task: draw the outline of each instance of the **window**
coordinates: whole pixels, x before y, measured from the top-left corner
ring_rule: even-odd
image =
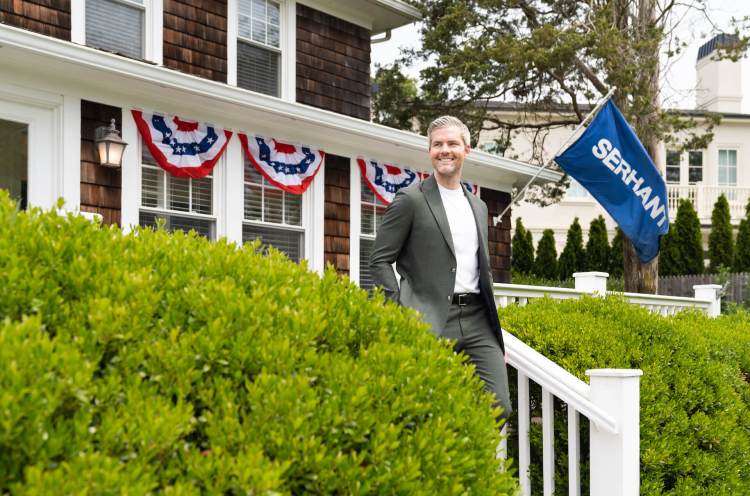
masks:
[[[494,142],[489,142],[479,145],[479,148],[484,151],[495,155],[504,156],[507,146],[503,145],[496,141],[492,141]]]
[[[215,218],[213,214],[213,175],[198,179],[175,177],[160,168],[146,146],[142,144],[141,191],[141,208],[139,214],[139,225],[144,226],[156,226],[158,222],[162,222],[168,231],[181,230],[185,231],[194,230],[202,236],[211,240],[215,239]]]
[[[681,153],[676,150],[667,150],[666,157],[666,179],[667,183],[680,184],[680,171]]]
[[[237,86],[273,96],[280,96],[280,65],[281,61],[280,18],[280,5],[270,0],[238,0],[237,78]]]
[[[703,152],[699,150],[697,151],[688,151],[688,164],[689,168],[688,173],[689,184],[695,184],[703,181]]]
[[[574,178],[570,177],[570,183],[568,188],[566,192],[566,199],[581,199],[588,198],[589,194],[587,190],[577,181]]]
[[[300,261],[304,256],[304,229],[302,225],[302,196],[288,193],[270,184],[253,166],[245,156],[244,163],[244,209],[243,242],[248,242],[259,238],[263,244],[273,246],[287,255],[291,260]]]
[[[28,148],[28,125],[4,120],[0,120],[0,188],[8,191],[11,197],[18,202],[19,206],[24,210],[27,206],[28,201],[27,188],[28,180],[27,176],[28,172],[27,158]]]
[[[736,186],[737,182],[737,150],[725,150],[719,150],[718,177],[718,184],[722,186]]]
[[[131,57],[141,59],[145,57],[144,51],[145,39],[145,0],[85,0],[85,39],[88,46],[99,48]]]
[[[370,189],[362,177],[360,180],[361,202],[361,218],[360,225],[359,286],[364,289],[371,289],[374,285],[369,267],[369,262],[378,228],[381,224],[386,205],[379,200]]]

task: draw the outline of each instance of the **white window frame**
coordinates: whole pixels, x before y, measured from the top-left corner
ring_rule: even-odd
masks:
[[[683,158],[684,154],[678,150],[666,148],[665,152],[664,173],[664,179],[667,184],[673,185],[677,185],[681,184],[684,176],[683,171]],[[673,168],[677,167],[679,171],[679,180],[676,182],[670,182],[668,179],[668,170],[671,166]],[[669,158],[670,152],[673,152],[677,154],[678,160],[676,164],[669,164]]]
[[[163,0],[144,0],[143,5],[125,0],[112,0],[126,5],[139,7],[144,9],[144,59],[163,66]],[[85,20],[86,7],[85,0],[71,0],[71,41],[78,44],[86,45]]]
[[[700,150],[691,150],[687,151],[686,156],[686,161],[687,173],[686,180],[689,185],[693,185],[705,182],[706,178],[706,152],[705,148]],[[691,182],[690,173],[692,168],[699,168],[696,166],[692,166],[690,160],[690,153],[697,152],[701,153],[701,181]]]
[[[730,145],[723,145],[718,147],[717,148],[717,180],[716,184],[720,186],[737,186],[739,179],[739,162],[740,154],[739,147]],[[731,152],[735,152],[735,162],[734,166],[735,176],[735,182],[732,184],[727,183],[725,184],[721,183],[720,178],[721,162],[720,158],[721,152]]]
[[[212,209],[212,214],[210,215],[189,211],[181,211],[168,209],[166,206],[168,192],[166,178],[170,173],[166,171],[157,165],[147,164],[147,167],[157,169],[162,172],[165,176],[164,186],[165,190],[164,194],[165,204],[165,208],[143,206],[142,201],[142,173],[144,165],[142,160],[143,146],[143,139],[139,133],[137,143],[138,180],[137,197],[137,207],[134,225],[140,225],[140,215],[141,211],[159,215],[183,217],[211,221],[214,223],[214,238],[210,241],[217,241],[223,234],[219,229],[219,215],[220,211],[219,206],[220,195],[218,190],[222,189],[223,181],[222,172],[226,165],[226,153],[221,157],[211,173],[212,185],[211,193]]]
[[[286,101],[296,102],[296,0],[272,0],[279,4],[280,10],[280,45],[278,49],[273,48],[266,45],[256,43],[251,40],[242,39],[243,41],[271,50],[277,50],[280,54],[279,97]],[[237,68],[238,44],[239,0],[228,0],[227,53],[227,84],[237,87]]]
[[[63,120],[65,110],[73,105],[66,105],[62,96],[9,84],[0,83],[0,119],[21,123],[28,126],[27,151],[27,191],[28,205],[48,209],[55,206],[59,197],[64,197],[67,208],[78,208],[80,196],[80,155],[80,138],[73,139],[74,146],[64,147],[65,140],[78,136],[80,128],[80,119],[77,127],[72,132],[65,130]],[[78,156],[77,175],[73,173],[68,177],[68,165],[72,164]],[[78,190],[72,195],[72,183]],[[76,117],[75,112],[70,116],[73,121]],[[78,155],[72,148],[78,149]]]

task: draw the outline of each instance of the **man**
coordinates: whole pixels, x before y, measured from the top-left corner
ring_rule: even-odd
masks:
[[[429,155],[434,171],[429,178],[399,191],[385,213],[377,234],[370,262],[371,271],[375,284],[381,287],[388,298],[419,311],[436,336],[455,340],[454,351],[467,354],[489,391],[494,393],[498,405],[503,409],[502,417],[507,418],[511,410],[502,334],[493,295],[487,242],[488,226],[488,211],[484,202],[466,191],[460,181],[464,160],[470,151],[469,129],[457,118],[443,115],[432,122],[428,129]],[[394,261],[401,278],[400,289],[392,267]]]

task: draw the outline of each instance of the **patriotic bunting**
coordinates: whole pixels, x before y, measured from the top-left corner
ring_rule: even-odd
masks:
[[[416,181],[420,182],[430,177],[431,173],[419,171],[414,171],[407,168],[402,168],[387,164],[371,159],[365,159],[359,158],[358,162],[360,170],[370,190],[376,195],[379,200],[387,205],[391,203],[399,189],[408,186]],[[477,197],[479,193],[479,186],[469,181],[461,181],[468,191]]]
[[[296,145],[284,143],[259,136],[248,136],[238,133],[241,143],[247,157],[257,171],[261,174],[272,184],[287,192],[294,194],[303,194],[309,186],[324,160],[324,150],[316,150],[304,145]]]
[[[176,116],[160,115],[132,109],[132,114],[145,144],[160,167],[176,177],[183,177],[202,178],[210,173],[225,150],[228,142],[232,135],[231,131],[220,129],[204,123],[183,120]]]
[[[367,160],[360,158],[357,160],[361,172],[368,186],[378,199],[387,205],[392,202],[398,190],[420,180],[419,172],[404,168],[400,168],[389,164],[385,164],[371,159]]]

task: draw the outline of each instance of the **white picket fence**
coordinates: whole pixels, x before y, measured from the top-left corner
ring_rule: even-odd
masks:
[[[554,417],[553,400],[557,398],[567,404],[568,420],[568,495],[580,496],[580,414],[589,419],[590,496],[631,496],[639,494],[640,406],[640,377],[643,371],[635,369],[596,369],[586,371],[590,384],[585,383],[504,330],[504,341],[508,356],[508,364],[516,369],[518,378],[517,421],[514,434],[518,436],[518,474],[523,495],[540,494],[551,496],[555,488]],[[584,295],[605,295],[608,274],[600,272],[574,273],[576,289],[505,284],[494,284],[495,302],[502,307],[512,304],[526,305],[530,299],[547,296],[558,299],[579,298]],[[627,301],[663,315],[670,315],[687,308],[697,308],[712,316],[717,316],[720,311],[720,285],[694,286],[695,298],[687,298],[631,293],[621,293]],[[531,410],[529,388],[529,380],[537,384],[542,388],[542,404],[543,488],[532,488],[529,475]]]

